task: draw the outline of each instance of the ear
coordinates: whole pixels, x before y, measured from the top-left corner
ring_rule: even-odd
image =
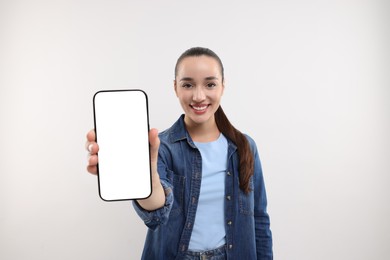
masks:
[[[223,95],[225,87],[225,79],[223,79],[222,84],[222,91],[221,95]]]

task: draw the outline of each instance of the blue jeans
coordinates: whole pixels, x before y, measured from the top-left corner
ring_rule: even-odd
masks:
[[[186,255],[181,259],[186,260],[225,260],[226,258],[226,245],[221,246],[221,247],[211,250],[199,252],[187,251]]]

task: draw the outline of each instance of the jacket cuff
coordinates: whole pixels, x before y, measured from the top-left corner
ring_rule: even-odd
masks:
[[[144,222],[147,227],[153,230],[157,228],[158,226],[166,223],[169,217],[170,212],[173,204],[173,198],[174,200],[172,189],[166,181],[160,180],[165,194],[165,201],[164,206],[160,208],[153,211],[148,211],[144,209],[140,206],[136,200],[133,200],[133,206],[136,212],[139,216]]]

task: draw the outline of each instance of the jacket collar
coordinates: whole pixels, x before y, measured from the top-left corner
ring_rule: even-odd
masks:
[[[170,129],[169,134],[169,141],[173,143],[176,142],[186,139],[190,146],[191,146],[196,149],[196,147],[194,143],[185,126],[184,119],[185,115],[183,113],[175,123],[174,123]],[[229,148],[230,154],[236,151],[237,147],[230,139],[226,137],[227,139]]]
[[[169,134],[169,139],[171,143],[177,142],[181,140],[186,139],[192,143],[192,140],[188,133],[188,132],[186,129],[184,121],[184,114],[182,114],[179,118],[172,126],[170,129]]]

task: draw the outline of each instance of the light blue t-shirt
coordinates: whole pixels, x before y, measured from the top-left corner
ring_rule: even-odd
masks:
[[[201,154],[202,158],[202,176],[199,200],[194,224],[189,245],[189,250],[194,251],[201,251],[215,249],[225,244],[225,237],[226,233],[225,229],[224,210],[225,180],[227,165],[227,159],[228,145],[227,140],[223,134],[221,133],[218,139],[214,141],[205,143],[194,142]]]

